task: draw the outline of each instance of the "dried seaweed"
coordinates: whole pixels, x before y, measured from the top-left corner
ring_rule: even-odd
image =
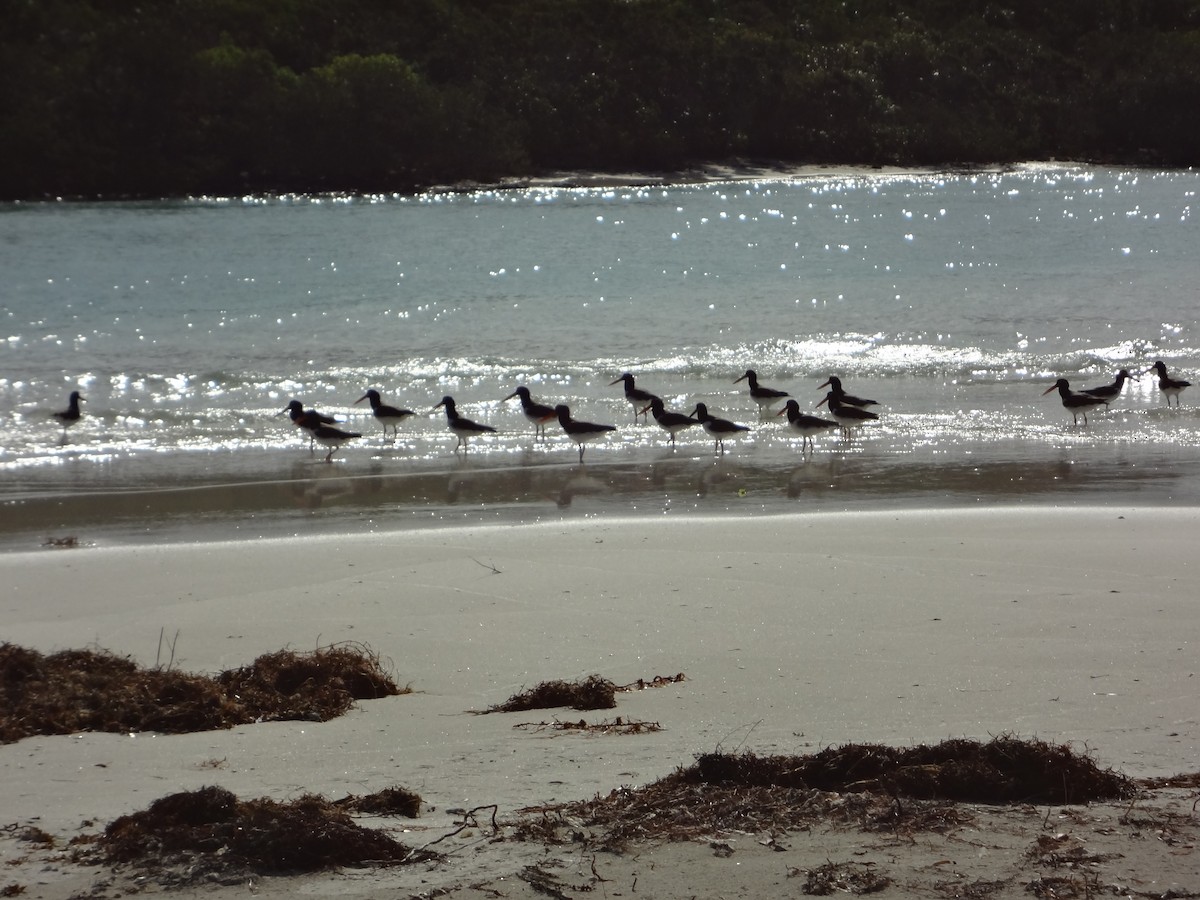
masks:
[[[418,818],[422,798],[416,793],[401,787],[392,787],[367,795],[352,795],[335,802],[335,805],[349,812],[369,813],[379,815],[396,815],[412,818]]]
[[[346,713],[356,700],[371,699],[408,692],[395,684],[373,652],[360,645],[337,645],[303,653],[285,650],[259,657],[252,665],[212,677],[159,668],[143,669],[130,659],[101,650],[67,650],[48,655],[4,642],[0,647],[0,744],[35,735],[65,734],[83,731],[183,733],[226,728],[266,720],[295,720],[324,721]]]
[[[856,862],[838,863],[830,861],[813,869],[802,870],[789,870],[789,877],[803,874],[806,878],[801,890],[805,895],[826,896],[838,893],[848,893],[856,896],[882,891],[891,884],[891,878],[876,871],[873,864]]]
[[[1064,747],[1006,737],[986,743],[958,740],[905,749],[871,745],[849,745],[808,756],[759,757],[753,754],[704,754],[696,762],[642,788],[622,788],[588,801],[526,809],[516,833],[523,838],[549,841],[578,840],[583,828],[600,845],[616,848],[644,840],[693,840],[730,831],[779,834],[823,823],[871,830],[947,832],[970,820],[971,811],[957,803],[1067,802],[1057,798],[1069,796],[1072,803],[1129,796],[1133,788],[1126,777],[1099,769],[1093,761]]]
[[[343,807],[311,793],[286,804],[266,798],[243,801],[224,788],[214,786],[162,797],[147,809],[113,820],[101,835],[95,851],[101,863],[124,864],[152,872],[182,868],[192,880],[227,873],[251,872],[262,874],[303,873],[348,866],[393,865],[437,858],[433,852],[406,847],[381,831],[363,827],[354,822]]]
[[[1069,745],[1053,745],[1041,741],[1002,736],[985,743],[964,739],[906,748],[854,743],[802,757],[758,757],[752,754],[709,753],[698,757],[696,765],[682,772],[680,776],[693,783],[763,785],[814,788],[828,791],[867,790],[918,798],[1000,804],[1023,802],[1065,804],[1129,797],[1135,788],[1131,780],[1110,770],[1101,770],[1093,760],[1074,751]]]
[[[612,709],[616,706],[616,687],[613,682],[598,675],[592,675],[582,680],[571,682],[560,680],[542,682],[532,688],[514,695],[502,704],[489,707],[486,712],[510,712],[563,707],[581,710]]]
[[[661,723],[627,719],[619,716],[613,719],[590,724],[584,720],[572,721],[531,722],[519,723],[512,727],[537,731],[547,730],[605,734],[639,734],[663,730]]]
[[[616,693],[638,691],[685,681],[685,674],[679,673],[673,676],[656,676],[649,680],[639,678],[634,682],[620,686],[597,674],[572,682],[557,680],[542,682],[532,688],[513,695],[504,703],[492,706],[482,712],[510,712],[565,707],[583,711],[614,708],[616,704]]]

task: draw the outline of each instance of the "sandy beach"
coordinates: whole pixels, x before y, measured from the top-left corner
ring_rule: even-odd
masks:
[[[1122,896],[1200,896],[1195,789],[1163,790],[1130,803],[1059,809],[1028,806],[977,809],[973,826],[952,833],[889,837],[830,827],[787,835],[728,834],[598,856],[583,844],[552,846],[505,838],[504,823],[524,809],[579,800],[659,779],[708,751],[802,754],[845,743],[913,744],[1008,734],[1070,744],[1132,778],[1166,776],[1200,769],[1200,710],[1197,705],[1195,545],[1200,509],[994,509],[583,521],[277,540],[81,548],[0,555],[0,640],[42,651],[92,647],[193,672],[217,673],[274,650],[359,641],[376,651],[414,693],[365,703],[333,721],[266,723],[185,736],[89,734],[29,738],[0,748],[0,856],[5,896],[56,898],[164,891],[180,896],[506,897],[573,896],[711,897],[800,896],[807,871],[828,861],[888,872],[887,896],[1084,896],[1084,889]],[[334,798],[402,784],[424,798],[420,819],[378,821],[411,845],[437,844],[447,857],[434,864],[173,888],[70,862],[67,842],[170,793],[217,784],[245,797],[288,799],[310,791]],[[541,681],[601,675],[619,684],[681,673],[683,681],[620,695],[616,710],[473,714]],[[566,732],[547,726],[564,719],[599,721],[615,716],[662,725],[662,730],[630,735]],[[29,825],[53,835],[54,846],[33,848],[15,835]],[[495,806],[476,825],[459,831],[464,811]],[[1030,853],[1040,840],[1056,841],[1061,853]]]

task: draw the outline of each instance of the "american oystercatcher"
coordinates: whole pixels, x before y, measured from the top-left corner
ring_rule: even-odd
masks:
[[[787,415],[789,428],[802,436],[802,453],[805,448],[814,449],[813,437],[828,430],[841,427],[839,422],[800,412],[798,401],[789,400],[784,408],[777,415]]]
[[[539,435],[545,438],[545,423],[554,419],[557,415],[556,408],[533,401],[528,388],[524,386],[518,386],[513,393],[504,398],[504,402],[519,396],[523,413],[526,418],[534,427],[536,440]]]
[[[458,415],[453,397],[447,396],[435,406],[434,410],[445,407],[448,429],[457,436],[458,442],[454,449],[457,454],[460,447],[465,451],[468,447],[469,438],[496,432],[495,428],[469,420]]]
[[[391,428],[393,442],[398,438],[398,425],[405,419],[416,415],[413,411],[390,406],[382,403],[380,393],[374,389],[368,389],[364,395],[354,402],[358,404],[364,400],[369,400],[374,418],[383,426],[385,440],[387,439],[388,429]]]
[[[1190,386],[1190,382],[1184,380],[1169,378],[1165,364],[1160,360],[1155,362],[1152,368],[1159,375],[1159,387],[1166,398],[1169,407],[1171,403],[1171,398],[1175,397],[1175,405],[1179,406],[1179,395],[1186,387]]]
[[[636,424],[638,416],[646,412],[650,408],[646,405],[659,397],[635,386],[635,377],[630,373],[626,372],[610,383],[610,387],[624,381],[624,392],[626,399],[633,407],[635,415],[634,419]]]
[[[333,425],[337,421],[334,417],[320,413],[314,409],[305,410],[300,400],[292,399],[288,404],[278,415],[288,414],[293,425],[310,433],[310,452],[313,448],[315,437],[313,433],[318,426],[325,425]]]
[[[1078,393],[1101,398],[1107,404],[1116,399],[1120,394],[1124,384],[1127,379],[1138,380],[1126,369],[1120,369],[1113,383],[1088,389],[1083,389]]]
[[[827,403],[831,414],[841,427],[843,435],[849,436],[851,429],[859,427],[868,422],[878,420],[879,415],[862,408],[844,403],[834,391],[830,391],[824,399],[817,404],[818,407]]]
[[[710,415],[704,403],[697,403],[691,415],[699,421],[706,432],[714,439],[716,452],[724,453],[723,441],[740,433],[751,431],[749,427]]]
[[[658,425],[669,434],[671,444],[675,446],[677,433],[689,427],[700,424],[699,420],[691,416],[676,412],[666,410],[662,398],[655,397],[646,408],[640,412],[644,413],[651,410]]]
[[[744,375],[734,381],[734,385],[744,380],[748,382],[750,396],[758,404],[761,414],[770,409],[773,405],[782,401],[791,396],[786,392],[762,386],[758,383],[757,373],[753,370],[747,370]]]
[[[345,443],[350,440],[363,437],[360,433],[347,432],[327,424],[319,424],[312,431],[315,441],[330,449],[325,459],[325,463],[331,463],[333,454]]]
[[[877,401],[847,394],[843,388],[840,379],[836,376],[830,376],[827,381],[818,386],[818,390],[829,387],[832,394],[836,395],[839,403],[844,406],[863,408],[879,404]]]
[[[600,424],[578,421],[571,418],[569,407],[565,404],[559,404],[552,410],[565,434],[577,443],[579,451],[579,460],[582,464],[584,452],[584,444],[602,438],[608,434],[616,431],[616,427],[612,425]]]
[[[78,423],[82,415],[79,405],[80,402],[86,402],[86,398],[82,397],[79,391],[72,391],[69,396],[67,409],[55,412],[51,415],[63,426],[62,442],[66,442],[68,429]]]
[[[1102,404],[1107,405],[1108,401],[1103,398],[1083,393],[1078,393],[1071,390],[1067,379],[1059,378],[1053,385],[1043,392],[1043,396],[1057,390],[1061,399],[1062,405],[1073,414],[1073,424],[1077,425],[1079,416],[1083,416],[1084,426],[1088,425],[1087,409]]]

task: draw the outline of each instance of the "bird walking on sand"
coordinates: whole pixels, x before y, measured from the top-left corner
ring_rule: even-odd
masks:
[[[838,398],[835,392],[830,391],[824,399],[817,404],[818,407],[827,403],[831,414],[840,426],[844,436],[849,436],[853,428],[861,427],[865,423],[879,419],[879,415],[859,407],[847,404]]]
[[[700,424],[699,420],[691,416],[676,412],[666,410],[662,398],[655,397],[646,408],[640,412],[644,413],[651,410],[658,425],[668,433],[671,445],[675,446],[677,433],[689,427]]]
[[[533,401],[528,388],[524,386],[518,386],[511,394],[504,398],[504,402],[515,397],[520,398],[523,414],[528,421],[534,426],[535,440],[540,436],[545,438],[545,423],[554,419],[557,415],[556,408]]]
[[[800,412],[798,402],[794,400],[789,400],[784,408],[777,415],[787,415],[789,428],[802,436],[802,452],[807,448],[814,449],[813,436],[832,429],[841,427],[839,422]]]
[[[1062,404],[1073,416],[1073,424],[1078,425],[1078,419],[1082,415],[1084,424],[1088,426],[1087,409],[1103,404],[1108,405],[1105,399],[1088,394],[1075,392],[1070,389],[1068,379],[1060,378],[1043,393],[1043,397],[1056,389],[1060,396]]]
[[[51,415],[63,426],[62,443],[66,442],[68,429],[78,423],[82,416],[79,403],[87,400],[82,397],[79,391],[72,391],[69,396],[67,409],[55,412]]]
[[[458,415],[454,399],[446,395],[433,409],[444,408],[446,413],[448,429],[459,439],[453,451],[457,453],[461,447],[465,452],[468,448],[468,439],[490,433],[495,433],[496,429],[490,426],[478,423]]]
[[[1082,389],[1079,393],[1100,398],[1108,405],[1121,394],[1124,383],[1127,379],[1138,380],[1126,369],[1120,369],[1113,383],[1092,388]]]
[[[710,415],[704,403],[697,403],[691,415],[697,419],[708,434],[715,439],[715,452],[724,453],[723,443],[725,439],[733,437],[740,433],[748,432],[750,427]]]
[[[827,381],[818,386],[818,390],[829,386],[831,393],[835,395],[839,403],[844,406],[863,408],[879,404],[877,401],[848,394],[843,388],[840,379],[836,376],[830,376]]]
[[[786,392],[759,385],[756,371],[751,369],[746,371],[744,375],[735,380],[734,385],[744,380],[748,382],[750,396],[759,405],[760,415],[764,413],[777,403],[781,402],[791,395]]]
[[[378,390],[368,389],[364,395],[354,402],[358,404],[364,400],[369,400],[374,418],[383,426],[385,440],[387,439],[388,429],[391,428],[393,442],[398,438],[398,425],[406,419],[415,415],[413,411],[383,404]]]
[[[1169,377],[1165,363],[1160,360],[1154,363],[1151,369],[1157,372],[1159,379],[1159,387],[1167,400],[1167,405],[1171,407],[1171,398],[1175,397],[1175,405],[1179,407],[1179,394],[1190,385],[1188,381]]]
[[[638,416],[644,414],[650,407],[646,405],[659,397],[635,386],[635,377],[627,371],[610,383],[610,387],[624,381],[624,393],[627,401],[632,405],[634,412],[634,420],[636,425]]]
[[[564,433],[578,444],[580,464],[583,460],[585,443],[603,438],[608,434],[616,431],[616,427],[612,425],[594,423],[575,420],[571,418],[569,407],[565,404],[559,404],[554,408],[554,412]]]
[[[330,449],[324,461],[331,464],[333,454],[345,443],[350,440],[362,437],[361,433],[347,432],[327,424],[319,424],[312,431],[315,441]]]

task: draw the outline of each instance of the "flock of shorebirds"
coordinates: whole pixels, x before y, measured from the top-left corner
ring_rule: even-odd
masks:
[[[802,437],[802,449],[811,448],[814,436],[838,428],[844,434],[880,417],[869,409],[878,402],[847,393],[837,376],[831,376],[817,389],[830,388],[817,407],[827,406],[832,419],[800,412],[799,403],[786,392],[760,385],[755,370],[748,370],[733,383],[748,382],[750,398],[758,405],[761,417],[787,415],[787,428]],[[609,385],[623,384],[625,398],[633,407],[634,422],[652,415],[674,446],[677,433],[698,425],[713,438],[716,452],[724,452],[724,441],[750,430],[748,426],[710,415],[704,403],[697,403],[690,413],[668,410],[660,397],[635,385],[635,376],[627,371]],[[524,416],[533,425],[535,440],[546,437],[545,424],[556,420],[566,436],[577,444],[581,463],[586,444],[616,431],[616,426],[573,419],[566,403],[552,406],[535,401],[527,387],[519,386],[503,400],[519,399]],[[343,444],[362,437],[361,433],[341,430],[335,417],[305,407],[293,398],[279,415],[288,414],[293,425],[309,433],[310,445],[318,443],[327,448],[326,463]],[[1137,378],[1123,368],[1111,384],[1072,392],[1068,381],[1062,377],[1042,394],[1057,390],[1065,409],[1071,412],[1076,425],[1081,417],[1087,425],[1087,411],[1100,405],[1109,406],[1120,394],[1126,380]],[[459,416],[453,397],[445,396],[432,410],[444,409],[449,431],[458,438],[454,451],[466,450],[470,438],[496,432],[496,428]],[[369,401],[374,419],[382,426],[385,438],[396,439],[401,422],[417,413],[383,403],[380,392],[371,388],[354,403]],[[1147,372],[1157,372],[1159,387],[1169,404],[1179,405],[1179,395],[1191,382],[1170,377],[1163,361],[1158,361]],[[66,432],[81,419],[80,392],[71,392],[67,409],[53,414]]]

